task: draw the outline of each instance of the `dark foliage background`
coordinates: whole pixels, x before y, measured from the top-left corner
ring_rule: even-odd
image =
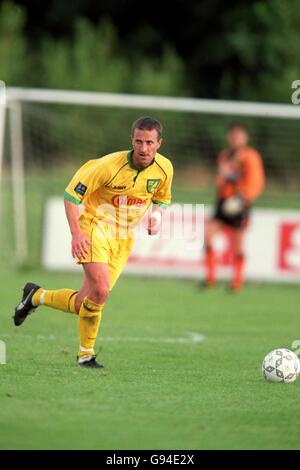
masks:
[[[63,2],[56,0],[46,2],[21,0],[13,2],[0,1],[0,77],[11,85],[32,86],[119,92],[158,94],[179,96],[187,95],[200,97],[265,101],[290,102],[291,82],[300,77],[300,10],[297,0],[254,0],[225,2],[221,0],[174,0],[143,2],[135,0],[76,0]]]

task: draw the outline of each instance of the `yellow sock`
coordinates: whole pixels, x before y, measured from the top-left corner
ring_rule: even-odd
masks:
[[[94,347],[101,321],[103,306],[104,308],[104,304],[98,304],[85,297],[82,304],[79,312],[78,323],[79,334],[80,342],[80,347],[78,355],[80,357],[86,356],[95,355]]]
[[[32,301],[35,306],[42,305],[48,306],[65,312],[76,313],[75,306],[76,297],[78,292],[72,289],[50,290],[45,290],[41,288],[34,293]]]

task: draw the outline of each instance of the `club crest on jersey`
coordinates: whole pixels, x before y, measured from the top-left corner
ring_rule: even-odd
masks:
[[[156,190],[159,185],[161,180],[159,179],[147,179],[147,191],[148,193],[152,193]]]

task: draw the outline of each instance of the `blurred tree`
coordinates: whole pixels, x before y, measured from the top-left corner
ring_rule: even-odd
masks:
[[[166,46],[161,57],[154,59],[143,58],[138,66],[133,72],[131,86],[131,92],[145,94],[170,95],[175,96],[186,95],[190,94],[186,81],[185,74],[185,68],[182,62],[171,47]]]
[[[41,79],[40,85],[55,88],[117,92],[122,92],[130,74],[127,62],[117,54],[117,49],[118,41],[115,29],[109,20],[103,20],[99,26],[93,27],[86,19],[80,19],[76,21],[74,38],[72,40],[62,38],[57,40],[50,38],[44,39],[42,51],[40,57],[42,64],[43,75]]]
[[[18,6],[11,4],[7,2],[3,2],[0,6],[0,79],[11,85],[26,85],[28,82],[28,77],[29,65],[27,52],[27,42],[22,33],[25,17],[23,10]]]
[[[109,62],[113,61],[120,77],[124,77],[130,68],[130,84],[125,80],[127,90],[132,90],[133,84],[137,92],[159,93],[178,94],[192,92],[196,96],[215,98],[240,99],[271,101],[290,101],[290,83],[300,75],[300,62],[299,49],[300,11],[297,0],[248,0],[244,2],[237,0],[226,2],[219,0],[167,0],[163,2],[155,0],[145,9],[138,0],[76,0],[69,2],[54,0],[45,4],[37,0],[15,0],[24,6],[28,14],[25,26],[26,37],[31,42],[31,56],[34,50],[39,51],[39,42],[48,34],[47,44],[55,57],[55,47],[62,63],[67,49],[76,55],[71,45],[80,39],[80,50],[92,72],[77,70],[83,87],[90,83],[89,87],[95,88],[92,79],[95,68],[87,55],[87,43],[99,35],[99,21],[109,17],[115,28],[113,46],[109,53]],[[79,32],[78,20],[81,16],[88,19],[90,24]],[[114,77],[108,65],[108,77],[112,78],[112,89],[117,89],[118,77]],[[96,63],[105,58],[94,44]],[[172,50],[169,59],[166,55],[166,47]],[[151,71],[155,71],[156,80],[152,80]],[[57,74],[68,74],[64,69]],[[91,34],[90,23],[95,28]],[[90,38],[85,41],[84,34]],[[172,71],[170,78],[168,70]]]
[[[162,57],[154,59],[134,54],[130,60],[119,53],[120,45],[115,28],[109,19],[103,19],[99,25],[94,26],[85,19],[78,19],[75,25],[75,33],[72,40],[64,38],[55,40],[49,37],[44,41],[40,58],[42,64],[41,69],[44,73],[39,76],[39,85],[45,87],[113,92],[141,93],[171,95],[182,95],[188,93],[184,78],[184,67],[182,61],[177,57],[172,48],[166,48]]]
[[[250,9],[245,6],[237,11],[229,13],[223,19],[231,26],[226,29],[225,42],[230,53],[230,59],[223,69],[220,79],[219,95],[229,98],[234,96],[251,100],[266,101],[290,101],[291,89],[291,82],[300,76],[300,38],[299,34],[300,24],[300,12],[297,0],[290,0],[283,2],[279,0],[256,1]]]
[[[0,77],[10,85],[25,85],[54,88],[102,91],[111,92],[143,93],[169,95],[180,95],[187,94],[188,90],[185,85],[184,64],[171,47],[165,47],[163,54],[156,57],[144,55],[136,49],[131,55],[130,50],[125,54],[116,29],[109,18],[102,18],[101,22],[94,25],[87,19],[79,18],[74,22],[72,35],[55,37],[45,34],[38,39],[31,40],[28,46],[23,30],[25,19],[24,10],[12,3],[7,2],[1,6],[1,27],[0,38],[2,38],[0,50]]]

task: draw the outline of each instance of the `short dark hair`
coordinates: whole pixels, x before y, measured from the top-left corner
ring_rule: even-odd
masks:
[[[132,125],[132,136],[134,133],[135,129],[146,130],[150,131],[155,129],[157,132],[159,141],[162,137],[162,135],[163,129],[161,123],[157,120],[147,116],[145,117],[141,117],[136,120]]]
[[[234,129],[241,129],[248,134],[249,134],[249,133],[248,129],[246,125],[240,122],[234,122],[232,123],[228,126],[228,130],[229,132]]]

